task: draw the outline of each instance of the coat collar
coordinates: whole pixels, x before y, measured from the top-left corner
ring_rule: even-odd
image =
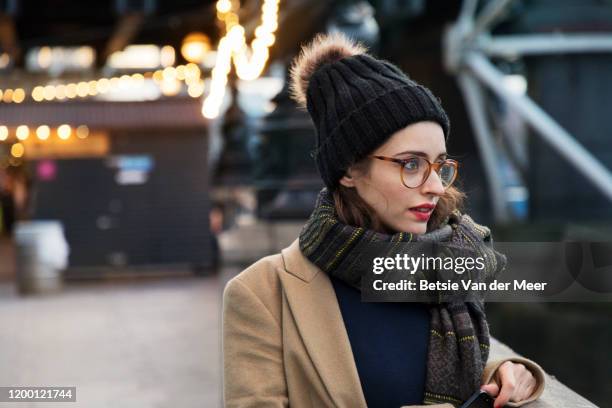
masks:
[[[286,273],[281,273],[280,277],[286,297],[305,347],[331,398],[336,406],[366,407],[366,404],[349,340],[335,293],[329,277],[303,255],[299,247],[299,237],[288,247],[281,251]]]
[[[317,275],[321,270],[303,255],[299,246],[299,237],[292,242],[290,246],[282,250],[282,254],[285,270],[296,277],[309,284]]]

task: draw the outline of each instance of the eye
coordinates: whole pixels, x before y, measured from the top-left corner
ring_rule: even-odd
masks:
[[[418,158],[413,158],[405,161],[404,166],[404,170],[409,171],[416,171],[419,169],[420,161]]]

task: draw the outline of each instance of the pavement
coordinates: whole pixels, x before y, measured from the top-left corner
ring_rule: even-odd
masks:
[[[0,283],[0,386],[76,386],[76,403],[28,402],[12,403],[0,402],[0,407],[26,408],[79,407],[87,408],[108,407],[221,407],[220,306],[224,273],[213,277],[199,278],[189,276],[166,278],[68,283],[60,293],[37,296],[19,297],[13,282],[5,280]]]

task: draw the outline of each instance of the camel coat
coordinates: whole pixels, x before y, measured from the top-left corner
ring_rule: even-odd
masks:
[[[328,276],[301,254],[298,239],[278,254],[271,255],[257,261],[228,282],[223,295],[223,330],[224,407],[287,407],[298,408],[349,407],[360,408],[366,405],[350,344],[333,286]],[[518,357],[509,359],[524,364],[534,374],[538,383],[535,391],[529,399],[507,405],[519,406],[538,398],[544,387],[544,373],[537,363]],[[489,360],[483,373],[483,384],[489,382],[498,366],[508,359]],[[451,408],[450,403],[430,406]]]

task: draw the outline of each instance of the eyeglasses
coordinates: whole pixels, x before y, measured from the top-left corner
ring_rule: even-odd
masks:
[[[389,157],[374,155],[368,157],[371,157],[382,160],[389,161],[400,164],[400,175],[403,185],[408,188],[417,188],[423,185],[429,177],[432,169],[437,173],[444,187],[447,188],[454,182],[458,173],[458,162],[451,159],[446,159],[441,162],[432,163],[420,156],[415,156],[404,159],[400,159]]]

